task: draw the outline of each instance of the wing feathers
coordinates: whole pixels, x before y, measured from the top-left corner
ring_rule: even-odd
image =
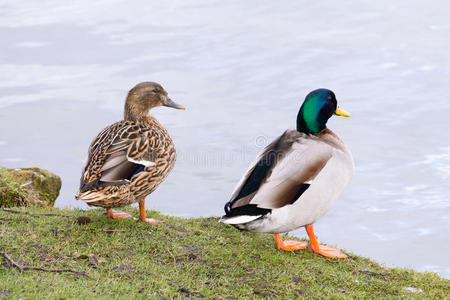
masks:
[[[312,182],[317,175],[325,166],[332,155],[332,148],[327,144],[322,142],[315,137],[292,130],[286,132],[267,147],[259,157],[257,162],[244,177],[227,205],[228,209],[227,216],[235,215],[236,211],[246,207],[252,206],[269,211],[294,203],[309,187]]]
[[[299,152],[294,150],[289,154],[276,166],[271,175],[261,187],[250,202],[264,208],[279,208],[291,203],[302,188],[302,185],[307,182],[311,182],[324,167],[331,157],[331,153],[326,149],[320,152],[318,145],[312,144],[311,151],[312,155],[303,150]]]
[[[133,163],[126,160],[121,163],[113,168],[110,169],[102,173],[101,178],[100,176],[100,181],[105,182],[116,182],[124,180],[130,180],[135,171],[139,168],[139,165]]]
[[[158,148],[158,139],[153,139],[150,137],[159,134],[150,128],[127,121],[122,121],[105,128],[94,140],[89,149],[89,155],[88,162],[84,170],[80,186],[80,190],[85,190],[87,187],[92,188],[96,186],[100,186],[104,183],[113,184],[123,184],[130,180],[136,174],[147,168],[154,166],[157,155],[152,149]]]
[[[127,160],[126,153],[123,151],[119,151],[109,156],[106,160],[101,169],[102,172],[115,167],[120,164]]]
[[[256,192],[264,181],[269,175],[274,166],[283,154],[290,146],[287,137],[287,131],[284,134],[275,140],[265,148],[254,165],[244,176],[232,196],[230,201],[234,202],[239,199],[246,197]]]

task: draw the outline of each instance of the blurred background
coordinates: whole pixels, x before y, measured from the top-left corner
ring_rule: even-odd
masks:
[[[102,1],[13,0],[0,2],[0,165],[7,167],[44,167],[62,176],[63,186],[55,206],[88,208],[74,198],[89,143],[102,128],[122,118],[124,98],[130,88],[141,81],[157,81],[164,86],[173,100],[187,107],[186,112],[160,107],[151,111],[169,131],[174,139],[178,150],[178,161],[171,175],[148,199],[148,208],[179,216],[219,216],[235,185],[264,146],[288,128],[294,128],[297,112],[306,94],[313,89],[324,87],[334,91],[342,108],[352,112],[352,118],[332,118],[328,124],[346,143],[353,152],[356,168],[352,183],[328,214],[316,224],[318,239],[360,255],[371,257],[388,265],[433,271],[450,278],[448,251],[450,247],[450,135],[449,131],[450,97],[450,4],[447,0],[425,1],[341,1],[338,6],[335,1],[223,1],[201,0],[161,2],[112,0]],[[303,228],[293,233],[303,238]]]

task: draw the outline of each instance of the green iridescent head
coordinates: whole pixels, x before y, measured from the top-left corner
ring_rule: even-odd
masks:
[[[298,131],[310,134],[316,134],[326,128],[326,124],[328,120],[333,114],[348,117],[351,115],[337,106],[337,101],[335,95],[331,90],[325,89],[318,89],[311,92],[306,96],[305,100],[300,109],[297,119],[297,129]]]

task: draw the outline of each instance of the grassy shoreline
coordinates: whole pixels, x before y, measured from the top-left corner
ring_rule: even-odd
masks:
[[[256,234],[238,231],[231,227],[217,222],[217,218],[181,218],[162,215],[153,211],[148,212],[150,217],[163,219],[166,223],[154,226],[130,220],[112,220],[105,217],[102,210],[85,211],[50,208],[34,208],[25,210],[34,213],[60,214],[65,216],[50,216],[12,213],[0,210],[0,298],[96,298],[121,299],[150,298],[155,299],[179,297],[184,298],[293,298],[302,297],[314,299],[329,298],[340,299],[384,297],[390,299],[408,298],[427,299],[450,299],[450,281],[440,277],[434,273],[424,273],[404,269],[388,268],[368,259],[351,254],[347,260],[332,260],[304,251],[289,253],[277,250],[272,235]],[[28,270],[21,271],[5,258],[4,252],[20,266],[30,266],[48,269],[70,269],[81,274],[65,272],[57,273]],[[137,211],[130,207],[127,211],[137,215]]]

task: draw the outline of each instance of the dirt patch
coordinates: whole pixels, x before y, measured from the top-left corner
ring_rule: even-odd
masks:
[[[116,272],[120,272],[131,271],[135,269],[135,267],[131,264],[125,264],[121,263],[118,267],[111,269]]]

